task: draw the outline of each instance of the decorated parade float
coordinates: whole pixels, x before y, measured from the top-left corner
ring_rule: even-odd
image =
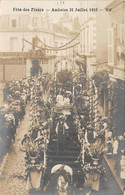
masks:
[[[27,182],[26,189],[42,190],[44,192],[52,191],[54,193],[73,194],[75,184],[79,189],[89,187],[93,190],[99,191],[100,185],[104,177],[105,172],[102,161],[105,150],[105,127],[106,121],[99,115],[98,108],[98,93],[94,81],[87,77],[84,73],[72,72],[69,70],[65,70],[55,71],[54,79],[50,74],[42,74],[40,71],[31,77],[30,83],[30,117],[31,125],[28,134],[24,136],[22,143],[25,154],[26,168],[26,178]],[[44,101],[44,96],[48,96],[47,101]]]

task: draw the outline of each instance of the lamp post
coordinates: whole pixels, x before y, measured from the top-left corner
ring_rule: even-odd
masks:
[[[3,64],[3,81],[5,81],[5,64]]]

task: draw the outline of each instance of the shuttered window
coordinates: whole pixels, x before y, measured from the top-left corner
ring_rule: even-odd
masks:
[[[111,29],[108,29],[108,63],[109,65],[113,65],[114,63],[114,36],[113,29],[109,28]]]

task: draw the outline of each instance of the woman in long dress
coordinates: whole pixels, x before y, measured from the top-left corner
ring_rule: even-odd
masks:
[[[69,128],[65,121],[65,120],[64,116],[60,116],[59,122],[57,123],[56,130],[57,135],[58,147],[58,151],[64,151],[65,147],[66,138],[66,134],[65,130],[67,130]]]
[[[121,179],[125,179],[125,155],[123,155],[122,154],[120,163],[121,167],[121,171],[120,175]]]
[[[116,138],[115,139],[113,145],[113,154],[116,155],[117,153],[119,144]]]
[[[61,105],[59,106],[64,105],[64,98],[62,94],[61,93],[60,91],[59,94],[58,94],[56,99],[57,105]]]

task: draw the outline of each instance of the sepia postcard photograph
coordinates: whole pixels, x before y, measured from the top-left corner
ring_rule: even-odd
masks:
[[[125,195],[125,0],[0,0],[0,195]]]

